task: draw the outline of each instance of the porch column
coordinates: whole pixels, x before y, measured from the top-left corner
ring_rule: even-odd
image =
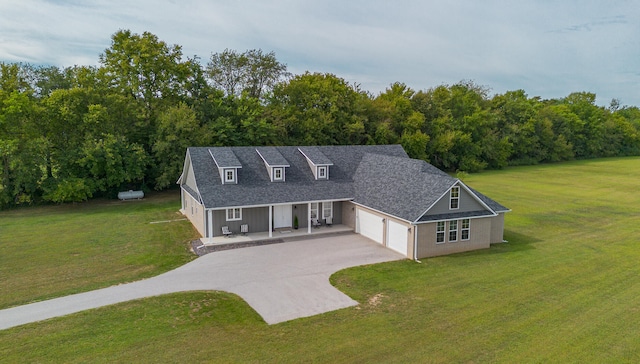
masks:
[[[205,210],[206,212],[207,226],[208,234],[207,232],[208,238],[208,243],[212,243],[213,239],[213,214],[212,210]]]
[[[272,209],[273,211],[273,206],[270,205],[269,208],[269,235],[270,239],[272,237],[273,223],[273,218],[272,213],[273,215]]]
[[[308,215],[308,222],[307,220],[308,226],[308,234],[311,234],[312,225],[311,220],[311,203],[308,203],[308,212],[307,217]]]

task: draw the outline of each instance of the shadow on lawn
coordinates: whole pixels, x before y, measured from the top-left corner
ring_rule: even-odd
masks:
[[[508,242],[492,244],[489,249],[485,249],[477,250],[455,254],[450,255],[451,257],[458,256],[483,255],[487,255],[511,253],[520,252],[535,249],[534,244],[542,241],[543,240],[526,235],[505,229],[504,234],[504,239]]]
[[[523,251],[530,250],[536,248],[531,244],[534,244],[543,241],[537,238],[506,229],[504,231],[504,239],[508,242],[496,244],[492,244],[490,249],[485,251],[487,254],[506,253]]]
[[[540,239],[536,238],[505,229],[504,234],[504,238],[508,242],[492,244],[489,249],[482,249],[448,255],[442,257],[454,258],[459,257],[478,256],[511,253],[521,252],[536,249],[533,244],[543,241]]]

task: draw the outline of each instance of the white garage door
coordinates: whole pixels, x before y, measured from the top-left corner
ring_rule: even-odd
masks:
[[[389,220],[387,227],[387,244],[389,248],[398,252],[406,256],[407,254],[407,237],[408,231],[406,226],[396,222]]]
[[[383,218],[363,210],[358,209],[357,214],[358,232],[364,236],[377,242],[382,244],[383,240],[384,229],[383,222]]]

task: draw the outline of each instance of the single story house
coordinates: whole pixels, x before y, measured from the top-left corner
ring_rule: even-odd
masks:
[[[215,147],[192,147],[187,150],[182,174],[177,182],[181,188],[182,205],[181,211],[202,235],[204,241],[223,234],[223,226],[238,233],[245,226],[252,232],[270,232],[280,228],[291,228],[296,220],[300,228],[312,232],[312,224],[327,223],[346,225],[365,237],[414,259],[486,248],[503,240],[504,214],[510,210],[424,161],[410,158],[400,145],[353,145],[347,146]]]

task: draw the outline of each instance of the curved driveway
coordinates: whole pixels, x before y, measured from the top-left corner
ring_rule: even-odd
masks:
[[[210,253],[174,270],[149,279],[16,307],[0,310],[0,330],[28,323],[131,300],[175,292],[201,290],[214,290],[230,292],[240,296],[270,324],[318,314],[355,305],[356,302],[329,284],[329,276],[338,270],[355,266],[403,259],[403,256],[357,234],[347,234],[284,243]]]

